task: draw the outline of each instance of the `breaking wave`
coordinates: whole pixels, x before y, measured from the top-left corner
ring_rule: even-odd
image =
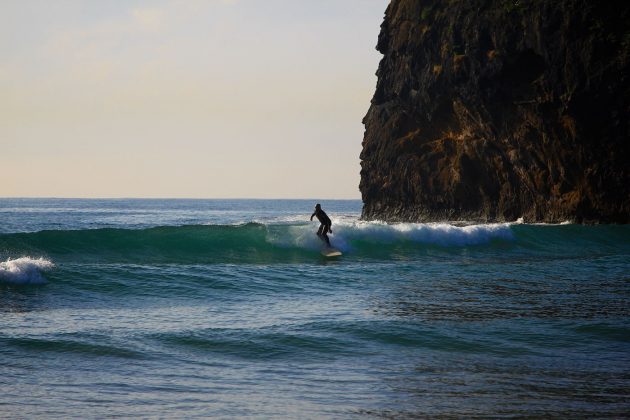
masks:
[[[22,257],[20,258],[12,259],[10,258],[3,262],[0,262],[0,281],[16,284],[40,284],[47,283],[41,272],[47,271],[54,268],[54,264],[50,261],[44,258],[38,258]]]
[[[319,258],[322,242],[315,234],[317,223],[249,223],[237,225],[201,225],[165,226],[142,229],[118,229],[50,230],[28,233],[0,234],[0,270],[0,278],[6,281],[27,283],[43,281],[41,273],[53,267],[53,263],[71,262],[152,264],[159,263],[249,263],[253,264],[307,262]],[[333,222],[332,245],[344,252],[344,258],[387,259],[398,256],[413,257],[430,251],[458,252],[469,247],[484,247],[503,252],[509,247],[525,250],[552,249],[554,253],[570,252],[573,248],[581,250],[592,247],[600,252],[607,249],[618,250],[620,243],[627,244],[628,230],[624,227],[587,227],[576,225],[553,225],[543,226],[504,223],[458,226],[446,223],[417,224],[413,223],[389,224],[384,223],[342,220]]]

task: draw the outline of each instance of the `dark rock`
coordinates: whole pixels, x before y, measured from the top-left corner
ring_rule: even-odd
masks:
[[[581,0],[448,0],[392,0],[387,9],[376,48],[384,55],[377,72],[378,81],[370,109],[364,119],[365,129],[360,188],[364,203],[363,218],[393,221],[431,221],[440,220],[513,221],[520,217],[529,222],[558,222],[569,220],[584,223],[630,223],[630,3]]]

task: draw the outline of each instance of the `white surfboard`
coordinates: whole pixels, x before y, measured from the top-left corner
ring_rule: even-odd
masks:
[[[325,247],[327,248],[322,249],[321,254],[324,256],[328,257],[332,257],[341,256],[342,255],[341,251],[338,250],[332,247]]]

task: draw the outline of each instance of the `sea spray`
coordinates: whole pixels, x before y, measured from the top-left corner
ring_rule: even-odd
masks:
[[[0,281],[16,284],[42,284],[46,283],[46,279],[43,277],[42,272],[52,269],[55,265],[49,260],[42,258],[21,257],[14,259],[9,259],[3,262],[0,262]]]
[[[340,224],[337,228],[337,234],[346,241],[359,240],[380,243],[392,243],[400,241],[416,242],[421,244],[447,246],[461,246],[485,244],[495,240],[513,240],[514,236],[510,228],[510,224],[483,224],[463,226],[457,226],[446,223],[409,223],[389,224],[381,222],[359,222],[348,224]]]
[[[496,240],[513,241],[514,236],[508,223],[500,224],[486,224],[462,226],[457,226],[446,223],[411,223],[389,224],[381,222],[349,221],[341,221],[333,220],[333,232],[330,236],[331,242],[336,247],[345,252],[349,252],[356,248],[353,243],[358,246],[360,242],[386,246],[396,243],[415,243],[419,245],[436,245],[446,247],[456,246],[457,247],[486,244]],[[268,227],[267,241],[271,243],[285,248],[294,247],[309,249],[317,249],[321,246],[321,242],[315,234],[316,226],[303,224],[286,227],[286,232],[280,232],[278,228]]]

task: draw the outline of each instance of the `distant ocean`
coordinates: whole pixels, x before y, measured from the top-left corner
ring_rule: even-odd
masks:
[[[332,259],[321,256],[316,222],[308,222],[316,200],[150,200],[0,199],[0,418],[92,418],[115,417],[196,418],[213,417],[311,418],[516,417],[630,417],[630,226],[531,225],[523,224],[390,224],[360,221],[360,201],[319,201],[333,221],[332,243],[345,254]]]

